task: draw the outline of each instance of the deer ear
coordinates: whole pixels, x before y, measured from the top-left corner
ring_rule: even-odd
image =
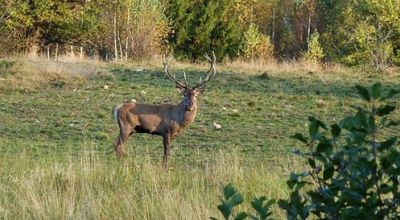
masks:
[[[202,94],[205,90],[205,86],[203,86],[196,89],[196,90],[198,94]]]

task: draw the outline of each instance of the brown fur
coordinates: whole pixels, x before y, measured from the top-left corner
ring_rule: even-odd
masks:
[[[165,73],[169,80],[173,81],[176,85],[182,91],[183,97],[182,101],[178,104],[174,105],[170,104],[153,105],[145,104],[138,104],[134,102],[126,103],[114,109],[114,115],[118,123],[120,130],[119,136],[117,138],[114,143],[115,152],[118,158],[124,157],[125,153],[123,147],[123,143],[132,135],[136,133],[149,133],[149,134],[162,136],[164,149],[163,165],[166,166],[170,149],[170,141],[186,129],[189,125],[193,123],[197,113],[197,97],[203,89],[204,85],[211,80],[215,76],[216,72],[215,66],[216,58],[214,53],[212,53],[212,59],[205,53],[205,57],[211,64],[205,80],[200,80],[199,84],[193,87],[189,86],[186,79],[186,75],[184,73],[185,84],[180,83],[168,70],[168,63],[164,56],[163,64]]]
[[[166,104],[158,105],[140,104],[133,102],[126,103],[113,111],[116,111],[117,120],[120,130],[119,135],[115,141],[114,146],[117,157],[120,158],[126,156],[123,148],[123,143],[132,135],[136,133],[145,133],[162,136],[163,140],[164,150],[163,164],[166,166],[170,149],[170,141],[186,129],[195,119],[197,111],[197,100],[196,98],[199,93],[198,89],[192,89],[188,88],[184,92],[183,100],[178,105]]]

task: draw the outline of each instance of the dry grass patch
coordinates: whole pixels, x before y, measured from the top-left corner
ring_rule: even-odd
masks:
[[[1,71],[0,78],[0,90],[32,90],[39,89],[46,86],[52,86],[52,87],[69,89],[80,85],[84,82],[86,78],[101,72],[104,64],[91,61],[72,62],[56,61],[50,61],[40,58],[33,59],[21,58],[12,58],[14,59],[1,60],[2,65],[0,67]]]
[[[20,162],[11,168],[12,178],[2,178],[0,185],[1,191],[6,192],[0,200],[0,218],[25,219],[151,219],[207,219],[211,216],[220,217],[217,207],[222,184],[233,183],[242,191],[247,200],[257,195],[264,195],[274,198],[286,198],[288,191],[285,186],[285,178],[282,174],[282,168],[277,167],[273,169],[264,163],[259,163],[256,167],[246,163],[247,159],[241,157],[236,154],[216,153],[213,160],[206,161],[199,166],[187,164],[171,163],[168,171],[161,168],[161,163],[146,156],[129,157],[124,161],[117,161],[103,160],[96,152],[84,151],[81,158],[71,158],[69,162],[45,161],[36,162],[32,166],[29,158],[20,158]],[[283,213],[276,210],[275,216],[283,218]],[[244,206],[240,209],[250,210],[250,206]]]

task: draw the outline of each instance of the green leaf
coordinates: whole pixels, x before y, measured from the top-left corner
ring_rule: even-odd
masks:
[[[388,94],[380,99],[381,101],[391,98],[400,93],[400,90],[391,89]]]
[[[375,119],[371,114],[368,120],[369,131],[370,133],[374,133],[376,129],[376,126]]]
[[[381,143],[378,148],[379,151],[383,151],[388,149],[395,145],[397,141],[398,137],[393,137]]]
[[[308,158],[308,163],[310,166],[310,168],[311,166],[314,170],[316,166],[315,160],[312,158]]]
[[[291,137],[300,141],[304,143],[308,143],[308,139],[302,134],[300,133],[296,133],[292,136]]]
[[[229,204],[224,201],[221,202],[223,203],[217,206],[217,207],[220,211],[222,215],[223,215],[225,219],[229,219],[230,214],[231,216],[232,209],[233,207]]]
[[[387,127],[396,126],[400,125],[400,120],[396,121],[391,121],[391,120],[386,124],[384,125]]]
[[[289,202],[287,200],[279,199],[278,201],[278,205],[281,209],[288,210],[289,208]]]
[[[340,136],[341,130],[340,126],[337,124],[333,124],[331,127],[331,133],[334,138],[336,138]]]
[[[396,187],[388,185],[389,184],[382,184],[381,187],[381,193],[386,194],[392,192]]]
[[[386,106],[382,106],[378,108],[376,114],[379,116],[384,116],[389,114],[393,111],[395,110],[395,106],[389,105],[384,105]]]
[[[353,127],[353,116],[348,116],[346,117],[340,121],[340,127],[345,128],[343,129],[351,130]]]
[[[360,96],[365,100],[369,102],[371,101],[371,97],[370,93],[367,88],[359,85],[356,85],[355,87],[357,90]]]
[[[293,190],[296,191],[297,191],[304,187],[307,183],[303,181],[301,181],[296,184],[294,186]]]
[[[363,129],[363,128],[365,129],[368,125],[368,119],[366,113],[362,111],[358,111],[355,116],[354,118],[353,116],[353,126],[358,129]]]
[[[309,119],[310,122],[309,127],[309,134],[311,138],[315,137],[318,132],[318,131],[320,127],[326,130],[327,128],[324,123],[321,123],[323,122],[319,120],[312,116],[310,116]]]
[[[314,136],[317,133],[319,128],[318,123],[314,120],[312,119],[315,119],[310,117],[309,120],[310,121],[309,128],[309,133],[310,137]]]
[[[223,190],[224,198],[227,200],[235,194],[237,193],[232,183],[230,183],[224,187]]]
[[[381,90],[382,86],[380,82],[378,82],[374,84],[371,87],[371,95],[373,99],[376,99],[380,97],[381,95]]]
[[[234,219],[235,220],[241,220],[245,219],[248,215],[246,212],[242,212],[238,214],[237,215]]]
[[[274,199],[270,199],[266,204],[267,208],[268,207],[276,203],[276,200]]]
[[[252,207],[256,210],[257,214],[260,216],[259,220],[263,220],[268,218],[267,217],[272,213],[269,210],[270,206],[276,202],[275,200],[267,200],[267,198],[263,196],[263,197],[258,198],[254,198],[252,202],[251,203]],[[257,219],[259,218],[254,218],[253,216],[253,219]]]
[[[319,153],[326,153],[326,155],[330,155],[331,154],[333,149],[333,145],[327,140],[326,141],[322,141],[318,143],[316,150]]]
[[[323,173],[323,180],[327,180],[331,178],[332,178],[332,177],[334,173],[334,167],[330,165],[329,165],[325,167]]]
[[[230,201],[229,199],[229,203],[233,206],[236,206],[242,203],[244,200],[241,194],[238,193],[231,197]]]

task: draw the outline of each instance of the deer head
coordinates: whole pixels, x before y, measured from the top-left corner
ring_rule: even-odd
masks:
[[[176,78],[174,74],[173,76],[169,71],[168,66],[168,62],[164,54],[163,61],[164,70],[168,79],[175,83],[176,87],[182,92],[183,98],[182,103],[186,111],[191,111],[197,107],[197,97],[204,89],[205,84],[211,80],[212,79],[213,79],[216,73],[215,62],[216,64],[216,58],[214,52],[212,52],[212,58],[211,58],[206,54],[203,55],[210,64],[210,69],[208,70],[206,78],[203,80],[200,79],[199,83],[194,86],[189,86],[186,76],[185,72],[183,73],[184,79],[184,83],[179,82]]]

